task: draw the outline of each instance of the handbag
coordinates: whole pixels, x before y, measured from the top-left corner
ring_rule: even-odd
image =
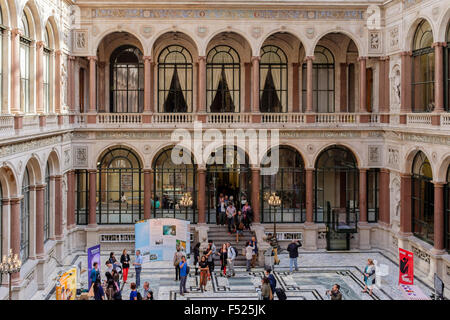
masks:
[[[88,297],[94,297],[95,293],[94,295],[94,290],[93,288],[94,284],[92,284],[90,288],[88,293]]]

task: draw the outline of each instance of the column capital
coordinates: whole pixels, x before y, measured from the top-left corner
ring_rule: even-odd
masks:
[[[310,60],[313,61],[315,60],[315,56],[307,56],[304,58],[304,62],[306,62]]]
[[[305,168],[305,171],[309,171],[314,172],[315,170],[315,168]]]
[[[73,61],[74,61],[78,58],[76,56],[68,55],[68,60]]]
[[[402,56],[412,56],[412,51],[403,51],[399,54]]]
[[[36,48],[38,49],[42,49],[44,47],[45,43],[44,41],[37,41],[36,44]]]
[[[206,61],[206,56],[198,56],[198,62],[202,61]]]
[[[435,188],[444,188],[446,186],[447,182],[433,181],[431,182],[433,183]]]
[[[260,171],[261,169],[261,167],[260,166],[252,165],[251,166],[251,171]]]
[[[97,173],[97,169],[87,169],[87,172],[90,174]]]
[[[369,58],[366,56],[359,56],[357,59],[357,61],[365,61]]]
[[[259,56],[252,56],[251,59],[252,64],[254,61],[258,61],[258,63],[261,59],[261,57]]]
[[[390,173],[390,170],[386,168],[382,168],[381,167],[380,172],[385,173]]]
[[[62,50],[58,49],[58,50],[51,51],[54,52],[55,56],[61,56],[63,54]]]
[[[23,31],[22,30],[18,28],[13,28],[15,29],[11,29],[11,32],[10,30],[12,36],[21,36],[23,35]]]
[[[96,62],[98,60],[97,56],[88,56],[87,59],[91,62]]]
[[[152,168],[146,168],[148,169],[143,169],[144,174],[150,174],[154,172]]]
[[[390,57],[388,56],[380,56],[378,59],[381,61],[389,61],[390,59]]]
[[[438,47],[446,47],[447,45],[447,43],[445,42],[434,42],[431,47],[433,48]]]
[[[10,205],[10,199],[2,199],[1,202],[2,200],[1,204],[4,206]]]
[[[197,172],[202,171],[206,171],[207,169],[205,165],[198,165],[197,170],[196,168]]]
[[[54,180],[61,180],[62,179],[62,175],[53,175],[49,177],[51,178],[49,179]]]
[[[105,62],[101,61],[103,62],[98,62],[98,64],[99,68],[104,68],[106,66],[106,62]]]
[[[411,178],[412,176],[412,174],[410,173],[401,173],[399,174],[401,178]]]
[[[297,67],[301,66],[300,65],[300,63],[298,62],[293,62],[292,65],[294,68]]]
[[[34,186],[36,191],[41,191],[45,189],[47,185],[48,184],[39,184]]]
[[[368,168],[359,168],[357,169],[361,172],[366,172],[371,169]]]
[[[151,64],[152,60],[152,57],[150,56],[144,56],[143,59],[144,57],[144,62],[150,62]]]

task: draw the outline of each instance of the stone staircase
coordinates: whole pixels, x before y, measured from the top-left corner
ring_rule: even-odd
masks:
[[[243,254],[243,249],[247,241],[251,240],[251,238],[255,234],[251,231],[244,230],[243,235],[239,236],[239,243],[236,243],[236,234],[228,234],[228,226],[208,225],[209,229],[208,234],[208,240],[212,240],[218,250],[221,248],[222,244],[228,242],[238,251],[238,255],[235,261],[235,266],[246,266],[246,260]],[[215,271],[220,270],[220,259],[217,254],[215,257]]]

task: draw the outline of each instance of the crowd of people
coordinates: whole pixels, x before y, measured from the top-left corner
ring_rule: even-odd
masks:
[[[242,197],[241,202],[237,209],[233,201],[234,200],[233,196],[229,196],[219,193],[218,203],[216,207],[216,217],[217,225],[228,226],[228,232],[230,235],[234,233],[236,234],[236,242],[239,243],[239,236],[243,234],[244,230],[250,230],[251,223],[253,220],[253,212],[251,207],[246,198],[247,197]]]

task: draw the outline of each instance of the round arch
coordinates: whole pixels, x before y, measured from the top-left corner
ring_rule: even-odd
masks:
[[[97,56],[97,52],[100,46],[107,36],[117,33],[121,33],[128,34],[134,37],[138,41],[139,45],[137,46],[142,52],[144,56],[149,55],[148,48],[143,44],[146,44],[145,40],[139,33],[132,29],[126,26],[122,26],[119,30],[117,27],[109,28],[98,35],[95,39],[92,45],[90,55]],[[113,48],[108,51],[112,51],[120,45],[114,42],[107,46]],[[109,56],[105,58],[109,58]]]
[[[289,28],[284,28],[280,27],[280,28],[275,29],[268,32],[262,36],[256,47],[256,51],[260,52],[262,48],[271,36],[278,34],[282,34],[282,35],[286,34],[291,36],[296,39],[296,43],[292,44],[284,44],[286,45],[275,44],[280,47],[288,56],[288,60],[293,61],[299,61],[299,47],[303,47],[308,50],[307,46],[308,42],[298,33],[296,31]],[[287,54],[290,51],[292,51],[292,55]]]
[[[51,31],[51,35],[50,48],[54,49],[55,50],[59,50],[61,46],[60,45],[60,33],[54,16],[50,16],[47,20],[46,24],[45,25],[48,30]],[[45,32],[45,29],[42,31]]]
[[[336,30],[338,29],[327,30],[317,35],[314,39],[312,43],[311,47],[308,47],[307,56],[314,56],[314,51],[320,40],[321,40],[326,36],[329,34],[341,34],[348,37],[349,38],[354,42],[358,50],[359,57],[360,56],[365,56],[367,52],[365,47],[361,42],[356,35],[349,31],[342,29]]]
[[[425,155],[427,159],[432,159],[428,153],[425,148],[417,146],[412,148],[411,148],[404,154],[406,155],[404,165],[404,173],[406,173],[410,174],[412,171],[414,158],[416,157],[417,153],[421,152]],[[435,171],[434,169],[433,172]]]
[[[436,38],[436,42],[446,42],[446,40],[449,35],[447,35],[447,31],[450,23],[450,9],[448,9],[442,16],[442,17],[439,21],[437,29]]]
[[[339,147],[347,149],[353,156],[354,157],[356,162],[357,168],[363,168],[364,166],[362,159],[358,151],[356,151],[353,147],[346,143],[338,142],[340,143],[333,143],[327,144],[318,149],[314,156],[312,164],[314,164],[314,168],[316,168],[317,162],[320,157],[322,153],[328,149],[335,147]]]
[[[261,150],[259,154],[261,160],[271,149],[278,147],[287,147],[292,149],[296,151],[301,157],[303,161],[305,169],[306,168],[310,168],[311,166],[309,159],[306,155],[306,151],[297,145],[293,143],[287,142],[281,142],[277,145],[274,145],[268,146],[263,150]]]
[[[442,158],[443,160],[440,167],[438,169],[436,175],[436,181],[445,183],[447,178],[447,171],[450,167],[450,152],[447,152]]]
[[[50,175],[57,175],[61,174],[60,157],[57,151],[56,150],[52,150],[47,158],[47,160],[44,165],[48,165],[46,164],[48,163],[50,170]]]
[[[133,154],[136,155],[136,159],[140,164],[142,169],[143,167],[144,169],[144,158],[143,154],[138,151],[138,148],[126,143],[116,144],[118,143],[112,143],[104,147],[98,152],[94,158],[95,162],[96,163],[92,165],[92,168],[97,168],[103,157],[107,154],[113,150],[119,149],[128,150]]]
[[[22,11],[21,10],[20,18],[21,18],[23,14],[26,14],[28,19],[30,30],[30,38],[36,41],[42,41],[44,40],[43,35],[43,30],[44,30],[42,21],[38,10],[36,4],[34,0],[28,0],[25,4]]]
[[[8,164],[4,165],[3,164],[1,168],[0,166],[0,182],[2,186],[2,195],[0,195],[3,199],[7,199],[11,197],[17,196],[19,195],[18,188],[17,178],[15,173],[11,166]]]
[[[249,39],[247,34],[240,30],[233,28],[222,28],[211,33],[209,37],[206,38],[204,44],[205,44],[204,51],[202,50],[201,54],[206,56],[211,49],[215,46],[225,44],[230,46],[234,48],[238,53],[242,61],[250,61],[252,55],[259,56],[259,52],[256,52],[254,46],[253,48],[252,43]],[[221,34],[234,36],[238,36],[239,40],[234,39],[229,37],[226,42],[226,43],[218,41],[220,43],[215,43],[217,37],[221,35]],[[248,46],[248,48],[245,47]]]
[[[427,21],[429,24],[431,28],[433,36],[433,42],[435,42],[436,37],[436,33],[434,23],[433,25],[433,20],[426,16],[419,15],[412,23],[404,29],[407,30],[407,34],[403,41],[404,41],[403,46],[404,50],[406,51],[410,51],[414,50],[413,44],[414,38],[415,35],[418,27],[423,21]]]

